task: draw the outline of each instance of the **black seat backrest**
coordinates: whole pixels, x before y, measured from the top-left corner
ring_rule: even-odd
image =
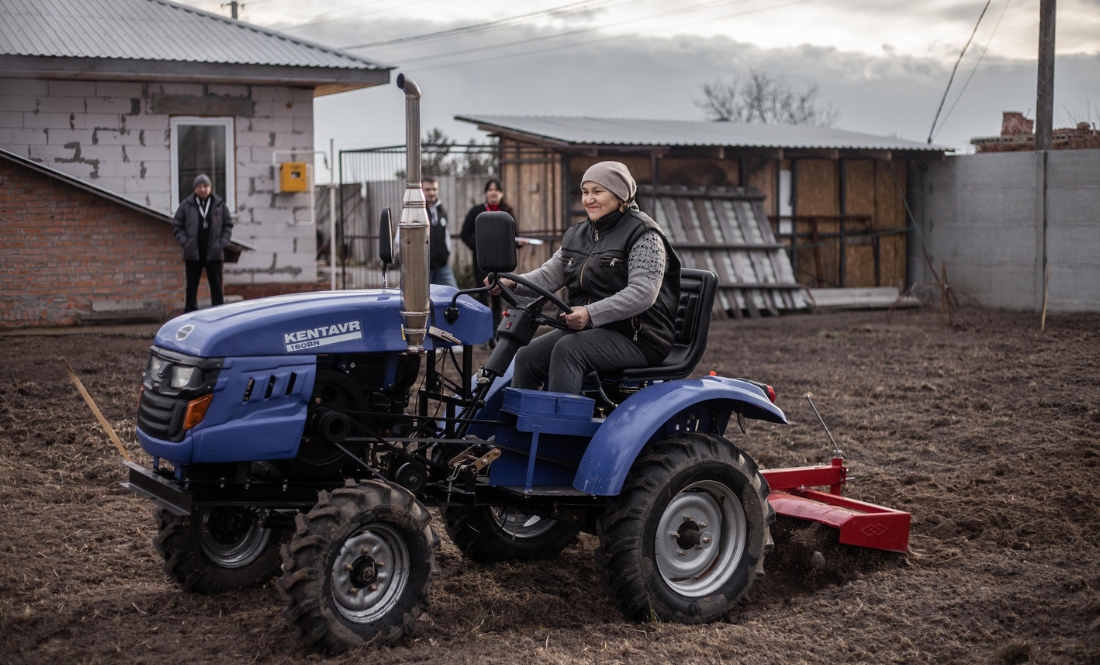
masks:
[[[660,366],[632,368],[602,375],[601,380],[617,382],[632,382],[681,379],[690,374],[701,359],[706,347],[713,305],[718,283],[717,275],[709,271],[684,268],[681,272],[681,291],[676,313],[673,349]]]

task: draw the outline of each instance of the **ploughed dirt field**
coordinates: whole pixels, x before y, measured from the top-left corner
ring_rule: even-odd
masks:
[[[625,623],[601,589],[590,535],[551,563],[481,566],[464,561],[445,535],[439,559],[443,573],[414,635],[395,647],[362,649],[329,662],[538,663],[1100,663],[1100,316],[1051,316],[1043,333],[1036,315],[967,310],[943,328],[935,310],[811,315],[715,324],[700,370],[771,382],[792,423],[786,427],[749,421],[747,437],[732,426],[730,436],[766,467],[812,464],[829,458],[828,441],[802,396],[809,391],[847,456],[853,479],[845,492],[853,497],[913,512],[909,554],[890,555],[834,545],[829,530],[780,520],[766,578],[751,590],[749,602],[723,623],[700,626]],[[274,587],[210,597],[186,594],[170,583],[151,544],[154,530],[150,506],[117,486],[124,474],[116,453],[56,360],[64,354],[134,455],[147,462],[134,440],[134,414],[151,335],[134,330],[60,336],[4,336],[0,370],[0,663],[283,663],[321,659],[301,647]]]

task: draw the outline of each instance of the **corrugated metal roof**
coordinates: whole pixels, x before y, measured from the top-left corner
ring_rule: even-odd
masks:
[[[0,0],[0,55],[69,57],[311,67],[368,70],[385,68],[367,60],[294,37],[164,0]]]
[[[753,124],[725,122],[627,119],[611,118],[543,116],[454,116],[458,120],[473,123],[488,131],[499,129],[570,144],[662,147],[685,146],[729,146],[763,148],[945,151],[954,150],[948,147],[825,127]]]
[[[698,268],[716,273],[720,282],[714,305],[714,314],[720,318],[727,316],[741,318],[743,310],[755,318],[762,312],[777,314],[783,310],[799,310],[808,308],[803,286],[797,282],[785,245],[777,242],[763,207],[764,195],[740,188],[724,190],[691,190],[673,187],[643,187],[639,194],[643,204],[661,227],[685,268]]]

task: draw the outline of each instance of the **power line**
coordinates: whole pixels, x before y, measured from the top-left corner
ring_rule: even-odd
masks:
[[[928,136],[927,143],[931,144],[935,127],[945,102],[958,67],[974,37],[979,26],[990,4],[991,0],[987,0],[970,36],[963,48],[954,66],[940,103],[936,113]]]
[[[365,16],[370,16],[382,13],[399,8],[404,8],[430,1],[432,0],[414,0],[411,2],[401,2],[377,10],[344,16],[315,20],[278,27],[279,31],[308,27]],[[330,14],[351,9],[366,7],[372,7],[381,4],[388,0],[375,0],[375,1],[358,4],[328,12]]]
[[[577,42],[534,50],[485,58],[418,68],[413,71],[426,71],[494,61],[506,58],[515,58],[576,47]],[[769,11],[816,1],[817,0],[796,0],[792,2],[714,17],[707,18],[680,24],[674,27],[679,28],[709,20],[720,20]],[[583,45],[593,45],[655,31],[667,29],[668,25],[632,33],[611,36],[601,39],[589,41]],[[752,0],[741,0],[738,4]]]
[[[936,131],[936,136],[940,132],[964,94],[966,89],[979,67],[996,33],[1011,0],[1006,1],[992,32],[983,49],[983,50],[956,98],[948,111],[939,127]]]
[[[583,28],[570,31],[499,44],[479,47],[407,59],[402,59],[402,64],[449,57],[471,53],[497,49],[517,45],[524,45],[542,41],[592,32],[604,29],[656,18],[672,14],[683,14],[698,11],[720,5],[735,4],[743,4],[747,2],[754,2],[758,0],[713,0],[706,3],[689,8],[679,8],[652,15],[627,20],[615,23]]]
[[[445,38],[453,35],[486,30],[503,25],[540,16],[549,16],[583,10],[592,9],[598,6],[621,1],[619,0],[580,0],[580,1],[547,9],[482,23],[470,25],[439,31],[403,37],[387,40],[339,47],[343,49],[362,49],[411,42]]]

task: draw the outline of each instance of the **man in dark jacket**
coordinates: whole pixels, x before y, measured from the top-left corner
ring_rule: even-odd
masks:
[[[194,179],[194,193],[181,202],[174,216],[174,234],[182,249],[186,267],[186,289],[185,312],[197,311],[197,294],[200,278],[205,268],[211,295],[211,302],[214,307],[223,304],[222,275],[224,255],[223,250],[229,245],[233,226],[229,209],[221,198],[211,192],[211,179],[203,173]]]
[[[424,176],[422,184],[430,225],[429,229],[430,247],[430,270],[429,283],[434,284],[440,284],[457,288],[457,283],[452,269],[449,264],[451,242],[448,224],[447,214],[438,198],[439,185],[437,179],[431,176]]]

